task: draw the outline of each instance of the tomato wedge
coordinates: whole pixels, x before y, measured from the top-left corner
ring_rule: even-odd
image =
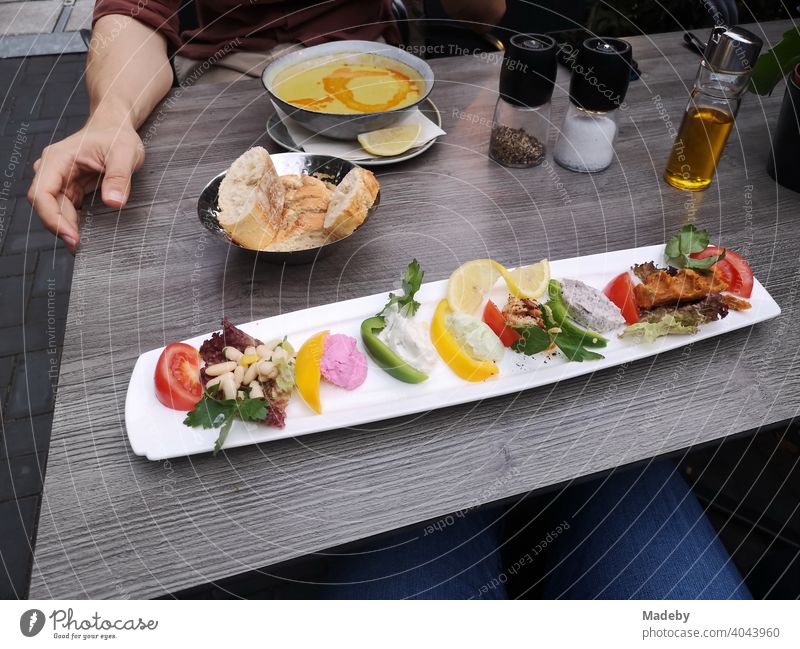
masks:
[[[494,302],[490,300],[486,305],[483,312],[483,320],[492,330],[506,347],[510,347],[523,338],[515,329],[507,325],[505,318],[500,310]]]
[[[175,410],[188,411],[193,409],[202,396],[202,386],[200,380],[200,357],[198,351],[193,347],[184,343],[172,343],[165,348],[158,360],[155,373],[155,390],[158,400],[164,405]]]
[[[728,292],[744,298],[749,298],[752,293],[754,282],[754,276],[751,268],[744,258],[732,251],[718,246],[709,246],[705,250],[689,255],[693,258],[700,259],[720,255],[725,250],[725,258],[715,263],[713,267],[720,275],[722,279],[728,283]],[[730,280],[726,279],[726,275]]]
[[[620,310],[623,317],[628,325],[639,322],[639,310],[636,303],[632,280],[627,270],[616,277],[604,288],[603,292]]]

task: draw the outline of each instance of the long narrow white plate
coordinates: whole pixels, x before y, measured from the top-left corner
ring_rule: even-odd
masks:
[[[508,350],[499,365],[500,374],[482,383],[469,383],[457,378],[441,360],[425,382],[413,385],[395,380],[371,362],[367,379],[361,387],[351,392],[323,383],[321,394],[324,414],[315,415],[295,393],[287,409],[286,427],[280,429],[236,421],[224,447],[230,448],[358,425],[522,391],[634,361],[776,317],[781,309],[757,280],[751,297],[752,309],[741,312],[731,311],[725,319],[704,325],[697,334],[689,336],[667,336],[648,344],[619,339],[612,333],[607,347],[599,351],[606,357],[602,360],[579,363],[543,354],[526,357]],[[135,365],[127,392],[125,414],[127,431],[134,453],[157,460],[211,451],[218,431],[190,428],[181,424],[186,414],[164,407],[155,396],[153,378],[161,348],[141,354]],[[323,329],[352,336],[360,341],[360,323],[380,310],[386,302],[388,292],[280,315],[241,325],[242,329],[256,338],[267,340],[287,335],[296,349],[310,336]],[[576,278],[600,289],[613,277],[636,263],[654,260],[659,263],[663,257],[663,244],[551,262],[551,273],[554,278]],[[416,297],[422,304],[417,317],[429,323],[435,306],[446,293],[446,280],[424,284]],[[503,283],[499,282],[491,297],[499,304],[504,304],[507,294]],[[184,341],[197,348],[208,334]],[[405,269],[397,268],[398,277]]]

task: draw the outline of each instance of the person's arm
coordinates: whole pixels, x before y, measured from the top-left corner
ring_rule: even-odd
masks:
[[[471,29],[480,33],[487,32],[502,19],[506,11],[506,0],[441,0],[442,8],[453,19],[468,22]]]
[[[47,228],[62,238],[73,252],[79,242],[78,213],[84,194],[93,191],[102,179],[101,198],[108,207],[121,207],[127,202],[132,173],[140,167],[144,159],[143,144],[136,131],[170,88],[173,76],[167,53],[167,39],[156,30],[129,16],[113,14],[100,17],[94,25],[87,63],[86,80],[90,104],[90,116],[82,129],[65,139],[46,147],[34,165],[35,175],[27,196]]]

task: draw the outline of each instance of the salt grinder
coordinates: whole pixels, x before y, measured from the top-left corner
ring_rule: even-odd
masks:
[[[620,39],[594,37],[584,41],[579,50],[573,68],[570,84],[570,103],[555,147],[554,158],[559,165],[572,171],[587,173],[605,170],[613,160],[619,108],[624,104],[631,72],[632,52],[630,44]]]

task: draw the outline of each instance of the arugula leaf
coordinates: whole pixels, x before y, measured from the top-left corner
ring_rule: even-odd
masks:
[[[562,331],[555,321],[551,307],[546,304],[542,305],[542,318],[548,333],[549,333],[553,342],[566,357],[571,361],[581,362],[587,360],[599,360],[605,358],[600,354],[587,349],[583,344],[583,340],[588,337],[582,334],[580,336]]]
[[[700,270],[709,268],[719,261],[725,258],[725,253],[723,250],[723,253],[717,256],[712,256],[701,259],[697,259],[689,258],[684,262],[684,268]]]
[[[707,230],[699,230],[692,224],[687,224],[681,228],[678,234],[672,237],[667,243],[665,249],[665,256],[672,265],[680,268],[695,269],[707,269],[725,257],[724,251],[721,255],[707,257],[703,259],[694,259],[688,256],[694,253],[703,251],[709,245],[709,236]]]
[[[707,246],[709,242],[708,232],[704,230],[700,231],[692,224],[687,224],[681,228],[678,234],[672,237],[667,244],[665,250],[666,256],[670,259],[678,258],[682,255],[686,255],[704,250]]]
[[[574,337],[557,334],[554,339],[555,343],[568,360],[578,362],[582,362],[588,360],[599,360],[604,358],[604,356],[596,352],[590,350],[584,347],[579,339]]]
[[[414,258],[405,271],[401,285],[404,293],[401,297],[393,293],[389,293],[389,300],[382,310],[376,315],[380,316],[383,315],[387,309],[393,305],[397,305],[398,311],[409,317],[414,315],[420,307],[420,303],[414,300],[414,296],[421,286],[424,274],[417,260]]]
[[[511,347],[513,351],[527,355],[533,355],[547,349],[551,343],[551,338],[549,334],[541,328],[535,325],[525,326],[520,326],[510,325],[521,334],[521,339],[514,343]]]
[[[215,396],[218,391],[218,387],[212,390],[204,390],[203,396],[192,411],[188,412],[183,424],[190,427],[211,428],[220,428],[219,434],[214,446],[213,454],[216,455],[221,450],[224,443],[236,418],[246,421],[262,421],[266,418],[269,405],[264,398],[225,399],[219,400]]]

